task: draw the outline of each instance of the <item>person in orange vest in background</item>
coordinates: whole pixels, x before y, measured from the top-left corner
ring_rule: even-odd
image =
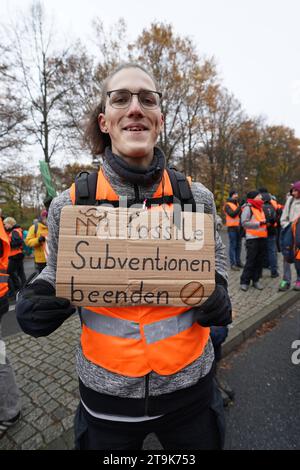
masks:
[[[39,218],[37,223],[35,223],[30,227],[26,238],[25,243],[28,247],[32,247],[34,250],[34,257],[36,270],[40,273],[46,266],[47,263],[45,253],[46,239],[48,234],[47,219],[47,210],[42,210]]]
[[[7,429],[18,421],[20,417],[20,398],[18,386],[17,386],[14,373],[6,354],[6,346],[4,341],[2,338],[1,325],[3,315],[8,312],[9,306],[7,294],[8,292],[8,276],[7,272],[10,247],[9,239],[3,224],[0,210],[0,438],[3,436]]]
[[[267,237],[268,235],[265,215],[263,209],[263,202],[261,194],[257,191],[250,191],[247,195],[247,201],[243,208],[241,216],[241,223],[245,230],[246,244],[246,263],[240,279],[240,289],[246,292],[249,288],[251,280],[255,288],[259,290],[263,290],[263,287],[259,280],[262,274],[264,254],[267,249]]]
[[[18,225],[13,217],[6,217],[3,222],[5,229],[8,234],[10,243],[10,248],[8,269],[8,273],[10,277],[9,281],[9,285],[10,289],[8,296],[14,299],[17,291],[25,284],[26,280],[24,269],[23,261],[24,257],[23,250],[23,235],[22,228]]]
[[[224,205],[224,210],[226,218],[226,224],[228,232],[229,244],[229,256],[231,268],[233,270],[239,270],[243,267],[240,259],[241,253],[241,241],[242,241],[240,229],[240,221],[241,207],[239,203],[237,190],[230,190],[229,197]]]
[[[145,438],[151,432],[155,432],[164,449],[221,449],[223,439],[223,403],[214,381],[214,355],[210,335],[210,325],[225,326],[231,322],[231,305],[227,289],[227,281],[225,248],[219,235],[215,229],[215,289],[201,305],[192,308],[167,305],[94,306],[88,303],[81,308],[82,332],[77,355],[77,371],[79,376],[80,402],[75,419],[75,447],[80,450],[141,449]],[[88,122],[87,133],[93,153],[103,156],[103,164],[98,173],[80,175],[75,184],[52,201],[48,217],[48,264],[39,276],[20,293],[16,307],[17,319],[24,332],[34,336],[48,335],[61,325],[75,310],[70,301],[55,295],[57,256],[61,212],[64,206],[75,204],[85,204],[98,205],[110,201],[118,207],[120,196],[126,196],[129,207],[138,204],[140,209],[146,206],[148,210],[165,210],[166,203],[172,211],[176,187],[171,181],[177,174],[167,170],[165,155],[156,144],[163,127],[164,119],[161,108],[161,94],[155,80],[144,67],[137,64],[122,64],[111,73],[104,82],[101,97]],[[188,193],[190,211],[195,203],[203,205],[206,213],[211,214],[216,222],[216,210],[212,193],[200,183],[189,185],[183,174],[178,174],[183,190],[179,195],[181,202]],[[172,239],[168,248],[172,251]]]

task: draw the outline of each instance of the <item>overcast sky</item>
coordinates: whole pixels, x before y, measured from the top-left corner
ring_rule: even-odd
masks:
[[[197,47],[199,54],[215,57],[224,85],[239,99],[247,113],[251,116],[261,114],[267,117],[267,122],[271,124],[283,124],[296,129],[296,133],[300,138],[300,0],[152,0],[148,2],[140,0],[48,0],[44,2],[47,12],[53,13],[62,30],[85,40],[91,32],[91,20],[98,15],[108,27],[112,25],[121,17],[125,18],[128,28],[129,39],[133,39],[154,20],[172,23],[175,33],[184,36],[189,36]],[[1,21],[7,21],[15,16],[16,7],[25,7],[30,4],[31,0],[0,0]]]

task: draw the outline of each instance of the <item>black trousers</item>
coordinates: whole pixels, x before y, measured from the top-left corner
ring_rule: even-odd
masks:
[[[7,272],[9,275],[9,284],[10,294],[14,294],[25,284],[26,280],[25,272],[24,271],[23,258],[10,258],[9,261]]]
[[[192,406],[185,407],[156,419],[137,423],[121,422],[98,419],[90,415],[80,403],[75,416],[75,450],[138,450],[142,449],[144,439],[151,433],[155,433],[165,450],[221,450],[224,444],[225,426],[223,404],[220,394],[215,385],[211,404],[203,409],[196,404]]]
[[[260,278],[262,274],[264,256],[267,250],[267,239],[265,238],[246,239],[246,263],[242,274],[239,283],[249,285],[251,280],[256,283]]]

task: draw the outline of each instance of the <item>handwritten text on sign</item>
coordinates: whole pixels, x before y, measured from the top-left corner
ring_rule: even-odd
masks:
[[[215,267],[215,252],[212,215],[183,212],[175,224],[172,211],[150,210],[86,206],[66,206],[62,211],[61,217],[56,285],[57,296],[68,297],[73,304],[84,306],[124,306],[128,305],[185,306],[199,306],[214,291]]]

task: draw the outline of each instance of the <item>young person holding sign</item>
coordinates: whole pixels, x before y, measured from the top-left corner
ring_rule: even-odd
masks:
[[[155,432],[165,449],[221,449],[223,439],[222,422],[222,402],[218,398],[213,381],[214,371],[214,356],[208,330],[211,325],[228,325],[231,321],[231,304],[227,292],[226,255],[219,235],[215,231],[215,289],[205,302],[198,307],[163,305],[145,305],[86,307],[81,310],[82,331],[81,342],[77,355],[77,366],[81,399],[75,420],[76,449],[139,449],[148,433]],[[116,206],[120,196],[126,196],[128,200],[146,205],[151,211],[150,199],[160,202],[159,210],[164,210],[164,204],[172,205],[172,189],[166,168],[165,156],[156,144],[164,123],[160,105],[162,96],[152,76],[142,67],[136,64],[124,64],[112,72],[103,84],[101,101],[91,117],[87,130],[93,154],[104,154],[104,162],[97,179],[95,196],[83,189],[87,205],[98,205],[113,199]],[[60,213],[64,206],[78,204],[79,184],[54,199],[49,210],[48,265],[34,281],[21,292],[17,306],[18,321],[25,332],[36,337],[50,334],[76,310],[69,300],[56,296],[56,274]],[[194,202],[204,205],[204,213],[216,215],[213,195],[199,182],[191,186]]]

